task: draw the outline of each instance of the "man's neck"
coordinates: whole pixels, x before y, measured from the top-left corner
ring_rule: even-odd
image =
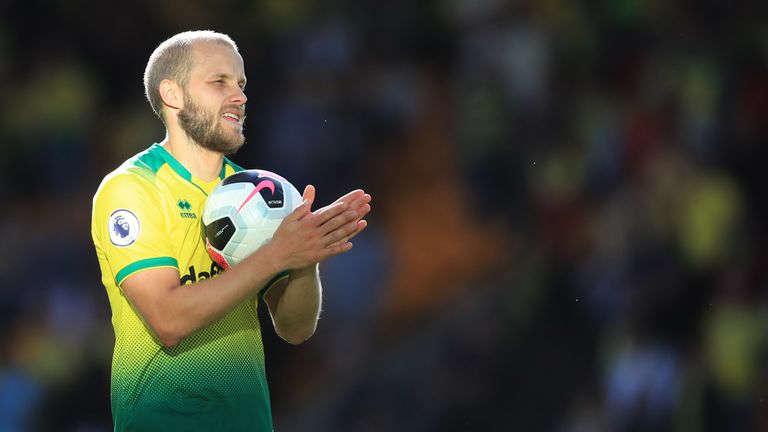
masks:
[[[166,136],[165,140],[160,144],[195,177],[207,182],[215,180],[220,174],[223,161],[223,154],[209,150],[188,139],[186,136],[180,137]]]

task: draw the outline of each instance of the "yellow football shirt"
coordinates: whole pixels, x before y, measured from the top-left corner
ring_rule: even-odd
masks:
[[[242,169],[225,158],[219,178],[213,182],[204,182],[194,177],[161,145],[156,144],[133,157],[105,177],[94,196],[92,219],[92,235],[111,308],[115,340],[111,377],[111,402],[115,430],[158,431],[241,431],[272,431],[272,420],[256,301],[246,301],[217,321],[186,338],[173,348],[163,348],[122,292],[120,285],[128,276],[146,269],[161,267],[177,268],[181,274],[180,283],[185,284],[214,276],[222,270],[207,256],[202,235],[201,213],[207,196],[223,178]]]

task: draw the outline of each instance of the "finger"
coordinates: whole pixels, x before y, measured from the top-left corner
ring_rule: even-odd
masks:
[[[359,220],[363,217],[370,212],[371,208],[369,204],[362,204],[359,208],[354,208],[350,205],[343,203],[338,203],[319,210],[314,213],[318,215],[323,215],[326,217],[330,215],[325,212],[332,210],[337,212],[339,208],[336,206],[346,206],[345,211],[355,212],[355,215],[351,215],[357,220]],[[335,225],[331,226],[331,228],[335,228],[341,224],[345,223],[345,220]],[[334,217],[328,217],[324,223],[330,221]]]
[[[325,209],[330,207],[341,203],[345,203],[351,206],[353,205],[359,207],[363,203],[368,201],[360,201],[363,196],[367,195],[361,189],[357,189],[357,190],[350,192],[334,201],[332,204],[322,208],[315,213],[322,213]]]
[[[353,235],[353,234],[357,229],[358,222],[355,218],[340,225],[336,228],[328,231],[323,237],[323,241],[326,246],[331,245]],[[340,217],[336,220],[331,221],[326,225],[337,224],[342,218]]]
[[[314,201],[315,197],[315,189],[313,185],[307,185],[304,190],[302,203],[290,214],[284,220],[291,221],[300,220],[311,211],[311,207]]]
[[[350,202],[349,201],[349,205],[350,209],[358,209],[370,203],[371,201],[371,196],[368,194],[362,194],[354,200]]]
[[[330,205],[312,214],[317,218],[317,222],[316,226],[322,226],[338,217],[348,210],[348,204],[340,202]],[[330,231],[348,221],[348,218],[341,218],[342,220],[327,226],[325,232]]]
[[[337,210],[339,206],[346,206],[347,210],[349,208],[349,204],[339,201],[334,202],[334,203],[321,208],[313,212],[314,214],[318,215],[322,215],[326,213],[327,211],[332,210]]]
[[[357,219],[359,220],[371,211],[371,206],[365,201],[368,199],[363,199],[362,197],[348,205],[347,209],[357,212]],[[335,205],[340,205],[344,203],[336,203],[336,204],[329,206],[323,208],[313,213],[316,214],[323,214],[329,209]]]
[[[330,219],[320,226],[322,236],[327,238],[329,234],[335,231],[340,230],[344,231],[349,229],[350,227],[354,227],[355,223],[360,219],[359,212],[352,210],[348,210]],[[343,237],[337,236],[337,240]]]
[[[348,251],[352,249],[353,245],[351,242],[347,242],[334,246],[329,246],[326,251],[328,257],[337,255]]]
[[[329,247],[337,246],[350,240],[366,228],[368,224],[366,220],[361,220],[357,222],[357,226],[356,230],[342,239],[331,244]]]
[[[363,204],[362,206],[358,208],[353,208],[351,205],[349,210],[354,211],[357,213],[356,220],[359,221],[363,219],[371,210],[371,208],[369,204]]]
[[[310,184],[305,187],[305,188],[302,196],[305,202],[309,201],[310,205],[310,208],[315,199],[316,193],[315,187]]]
[[[371,211],[371,207],[369,203],[364,203],[359,207],[355,208],[351,206],[350,205],[350,210],[353,210],[357,212],[358,216],[358,220],[360,220],[361,219]]]
[[[336,200],[334,203],[341,202],[350,203],[357,199],[361,196],[365,194],[363,190],[361,189],[357,189],[352,191],[351,191]]]

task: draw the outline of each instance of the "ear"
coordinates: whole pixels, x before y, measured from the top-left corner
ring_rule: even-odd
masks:
[[[160,82],[159,89],[160,97],[165,105],[173,109],[179,109],[183,108],[183,90],[179,85],[168,79],[166,79]]]

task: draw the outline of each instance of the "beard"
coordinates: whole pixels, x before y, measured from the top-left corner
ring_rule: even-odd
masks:
[[[194,102],[190,94],[184,91],[184,108],[179,111],[178,116],[178,122],[180,127],[187,135],[191,139],[203,148],[226,155],[232,155],[243,145],[245,138],[242,132],[237,133],[225,130],[221,123],[221,113],[214,113],[206,110],[201,106]]]

